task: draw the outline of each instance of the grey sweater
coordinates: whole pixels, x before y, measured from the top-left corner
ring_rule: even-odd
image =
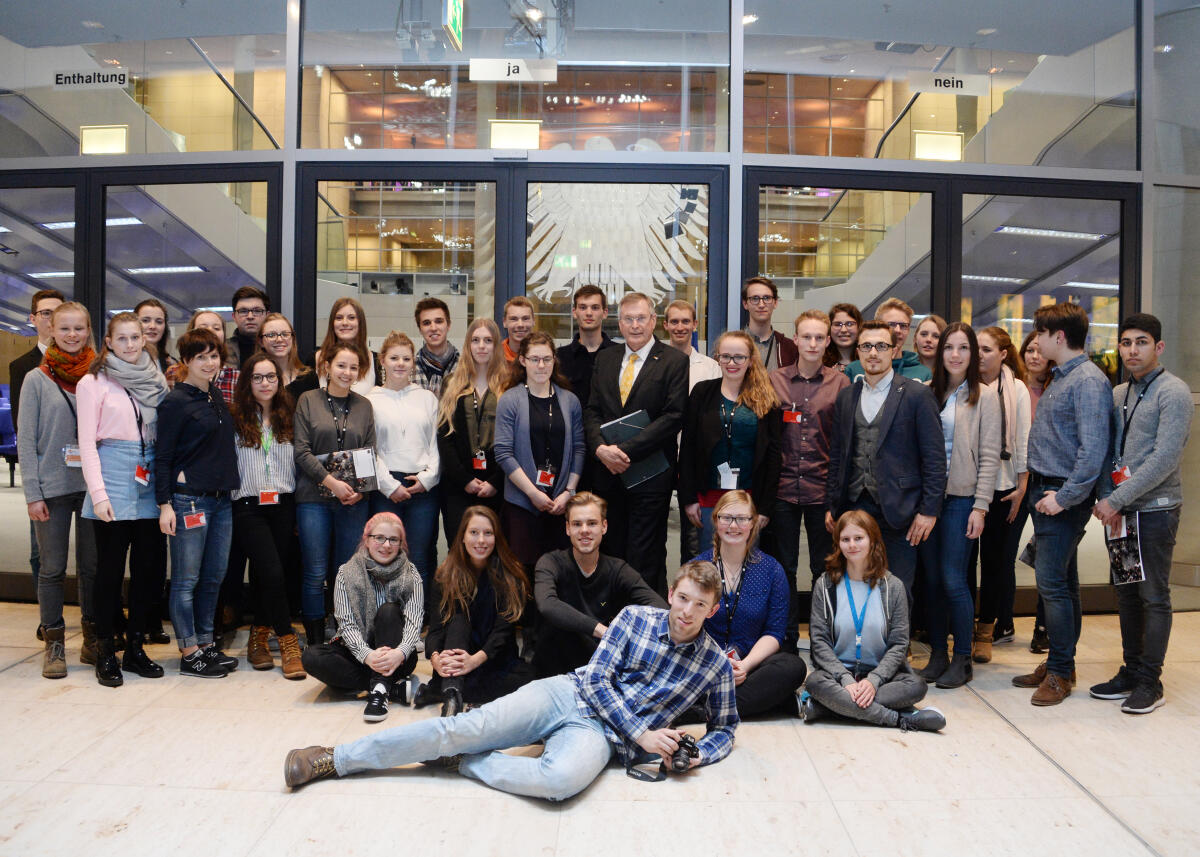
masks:
[[[18,449],[24,494],[28,503],[85,491],[86,487],[81,467],[68,468],[65,463],[62,447],[78,444],[75,394],[63,390],[41,368],[28,373],[22,386],[19,412]]]
[[[1150,373],[1140,381],[1131,381],[1117,386],[1113,391],[1111,464],[1119,459],[1127,414],[1132,413],[1122,462],[1129,467],[1131,477],[1118,486],[1112,485],[1111,467],[1106,467],[1097,483],[1099,496],[1108,499],[1114,509],[1128,511],[1148,511],[1172,509],[1182,505],[1181,459],[1188,439],[1194,408],[1188,384],[1166,370],[1146,388],[1145,382],[1155,374]],[[1145,395],[1140,405],[1133,409],[1138,396],[1145,389]],[[1128,411],[1124,410],[1128,392]]]
[[[907,595],[904,585],[888,571],[877,586],[881,588],[881,598],[886,626],[886,652],[867,678],[876,689],[901,672],[908,671],[907,650],[909,641]],[[855,678],[835,654],[835,613],[836,597],[833,591],[835,584],[826,572],[819,578],[813,589],[809,632],[810,642],[810,656],[814,669],[820,669],[832,676],[844,687],[854,683]]]
[[[299,397],[294,422],[294,449],[297,474],[295,496],[296,502],[324,502],[330,499],[320,493],[318,486],[328,473],[316,456],[336,451],[338,447],[334,416],[324,389],[306,391]],[[349,395],[349,415],[343,441],[343,449],[348,450],[365,447],[374,448],[376,443],[373,409],[369,400],[352,391]],[[335,404],[338,425],[344,420],[341,409]]]

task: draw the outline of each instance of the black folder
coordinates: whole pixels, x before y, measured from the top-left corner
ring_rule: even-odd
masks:
[[[636,436],[651,423],[645,408],[603,424],[600,428],[602,436],[607,444],[617,445]],[[645,458],[632,461],[626,471],[620,475],[625,488],[632,488],[668,470],[669,463],[661,450],[657,450]]]

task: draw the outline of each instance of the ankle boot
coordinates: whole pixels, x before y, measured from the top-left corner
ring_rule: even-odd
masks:
[[[80,660],[82,664],[89,665],[95,665],[97,661],[96,650],[96,637],[95,624],[91,620],[81,619],[82,633],[82,642],[80,654]]]
[[[143,633],[130,631],[127,635],[127,645],[121,661],[121,669],[131,671],[144,678],[161,678],[164,674],[164,669],[148,657],[144,650],[145,639]]]
[[[975,663],[990,663],[992,656],[993,636],[996,622],[976,622],[973,638],[973,647],[972,658]]]
[[[305,619],[303,623],[305,629],[306,647],[310,646],[323,644],[325,641],[325,621],[323,617],[319,619]]]
[[[95,672],[97,680],[101,685],[108,687],[120,687],[123,683],[123,678],[120,666],[114,651],[112,637],[96,639],[96,659]]]
[[[935,686],[939,688],[956,688],[962,686],[973,679],[973,669],[970,655],[965,653],[961,654],[956,653],[951,660],[949,666],[936,680]]]
[[[948,667],[950,662],[947,648],[943,648],[932,650],[929,662],[925,668],[917,671],[917,675],[924,679],[928,683],[933,683],[943,674]]]
[[[296,633],[291,633],[278,638],[281,657],[283,676],[288,679],[297,680],[305,679],[307,674],[303,666],[301,651]]]
[[[43,632],[45,648],[42,673],[43,677],[51,679],[65,678],[67,674],[67,667],[64,642],[65,634],[65,628],[45,628]]]
[[[270,629],[266,626],[254,625],[251,628],[247,646],[247,660],[254,670],[269,670],[275,668],[274,660],[269,648]]]

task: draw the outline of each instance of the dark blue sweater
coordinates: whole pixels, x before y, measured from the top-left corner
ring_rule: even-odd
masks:
[[[751,553],[743,574],[740,599],[730,592],[724,596],[716,613],[705,622],[705,630],[723,650],[728,651],[731,645],[737,648],[738,658],[745,658],[758,640],[764,636],[772,636],[782,642],[786,630],[789,601],[787,578],[780,564],[773,558],[756,548]],[[697,560],[714,562],[711,548],[696,556]],[[736,601],[737,606],[730,625],[727,611]]]

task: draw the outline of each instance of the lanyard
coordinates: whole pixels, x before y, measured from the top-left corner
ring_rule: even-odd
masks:
[[[870,588],[861,612],[857,611],[850,581],[848,575],[843,577],[848,603],[855,628],[855,653],[856,663],[861,661],[862,641],[862,633],[865,621],[865,615],[870,599]]]
[[[1002,382],[1003,382],[1003,365],[997,380],[997,390],[1001,422],[1001,458],[1006,461],[1011,457],[1007,449],[1007,419],[1005,399]]]
[[[76,410],[67,393],[56,379],[52,379],[71,412],[73,417],[73,421],[77,423],[77,417]]]
[[[1129,395],[1134,385],[1133,380],[1127,389],[1122,410],[1124,416],[1121,442],[1118,460],[1123,460],[1128,432],[1137,409],[1153,382],[1164,372],[1166,368],[1160,368],[1146,383],[1137,397],[1131,411],[1129,407]]]
[[[333,397],[327,393],[327,403],[334,426],[338,451],[343,451],[348,428],[350,409],[350,399],[348,394],[343,407],[343,421],[339,424],[337,415],[335,411]]]
[[[545,451],[544,455],[545,465],[546,472],[553,472],[552,452],[551,441],[554,411],[553,407],[555,396],[553,386],[547,404],[548,408],[547,415],[548,419],[545,440]],[[541,402],[540,398],[535,396],[526,384],[525,386],[530,399],[536,401]]]
[[[144,465],[146,459],[145,442],[144,433],[143,418],[140,409],[131,393],[127,389],[125,390],[135,414],[135,418],[138,430],[141,459]]]
[[[738,606],[745,578],[746,564],[746,557],[742,562],[739,578],[732,602],[727,601],[727,596],[731,594],[727,589],[723,561],[718,554],[717,565],[722,580],[722,605],[726,611],[726,645],[732,645],[732,634],[734,618]]]
[[[274,440],[271,428],[265,424],[260,413],[259,421],[260,425],[260,431],[261,447],[264,453],[266,477],[270,481],[270,449]]]
[[[726,401],[723,396],[720,405],[720,411],[723,433],[725,439],[726,455],[725,460],[732,467],[734,418],[737,406],[736,402],[726,411]]]

